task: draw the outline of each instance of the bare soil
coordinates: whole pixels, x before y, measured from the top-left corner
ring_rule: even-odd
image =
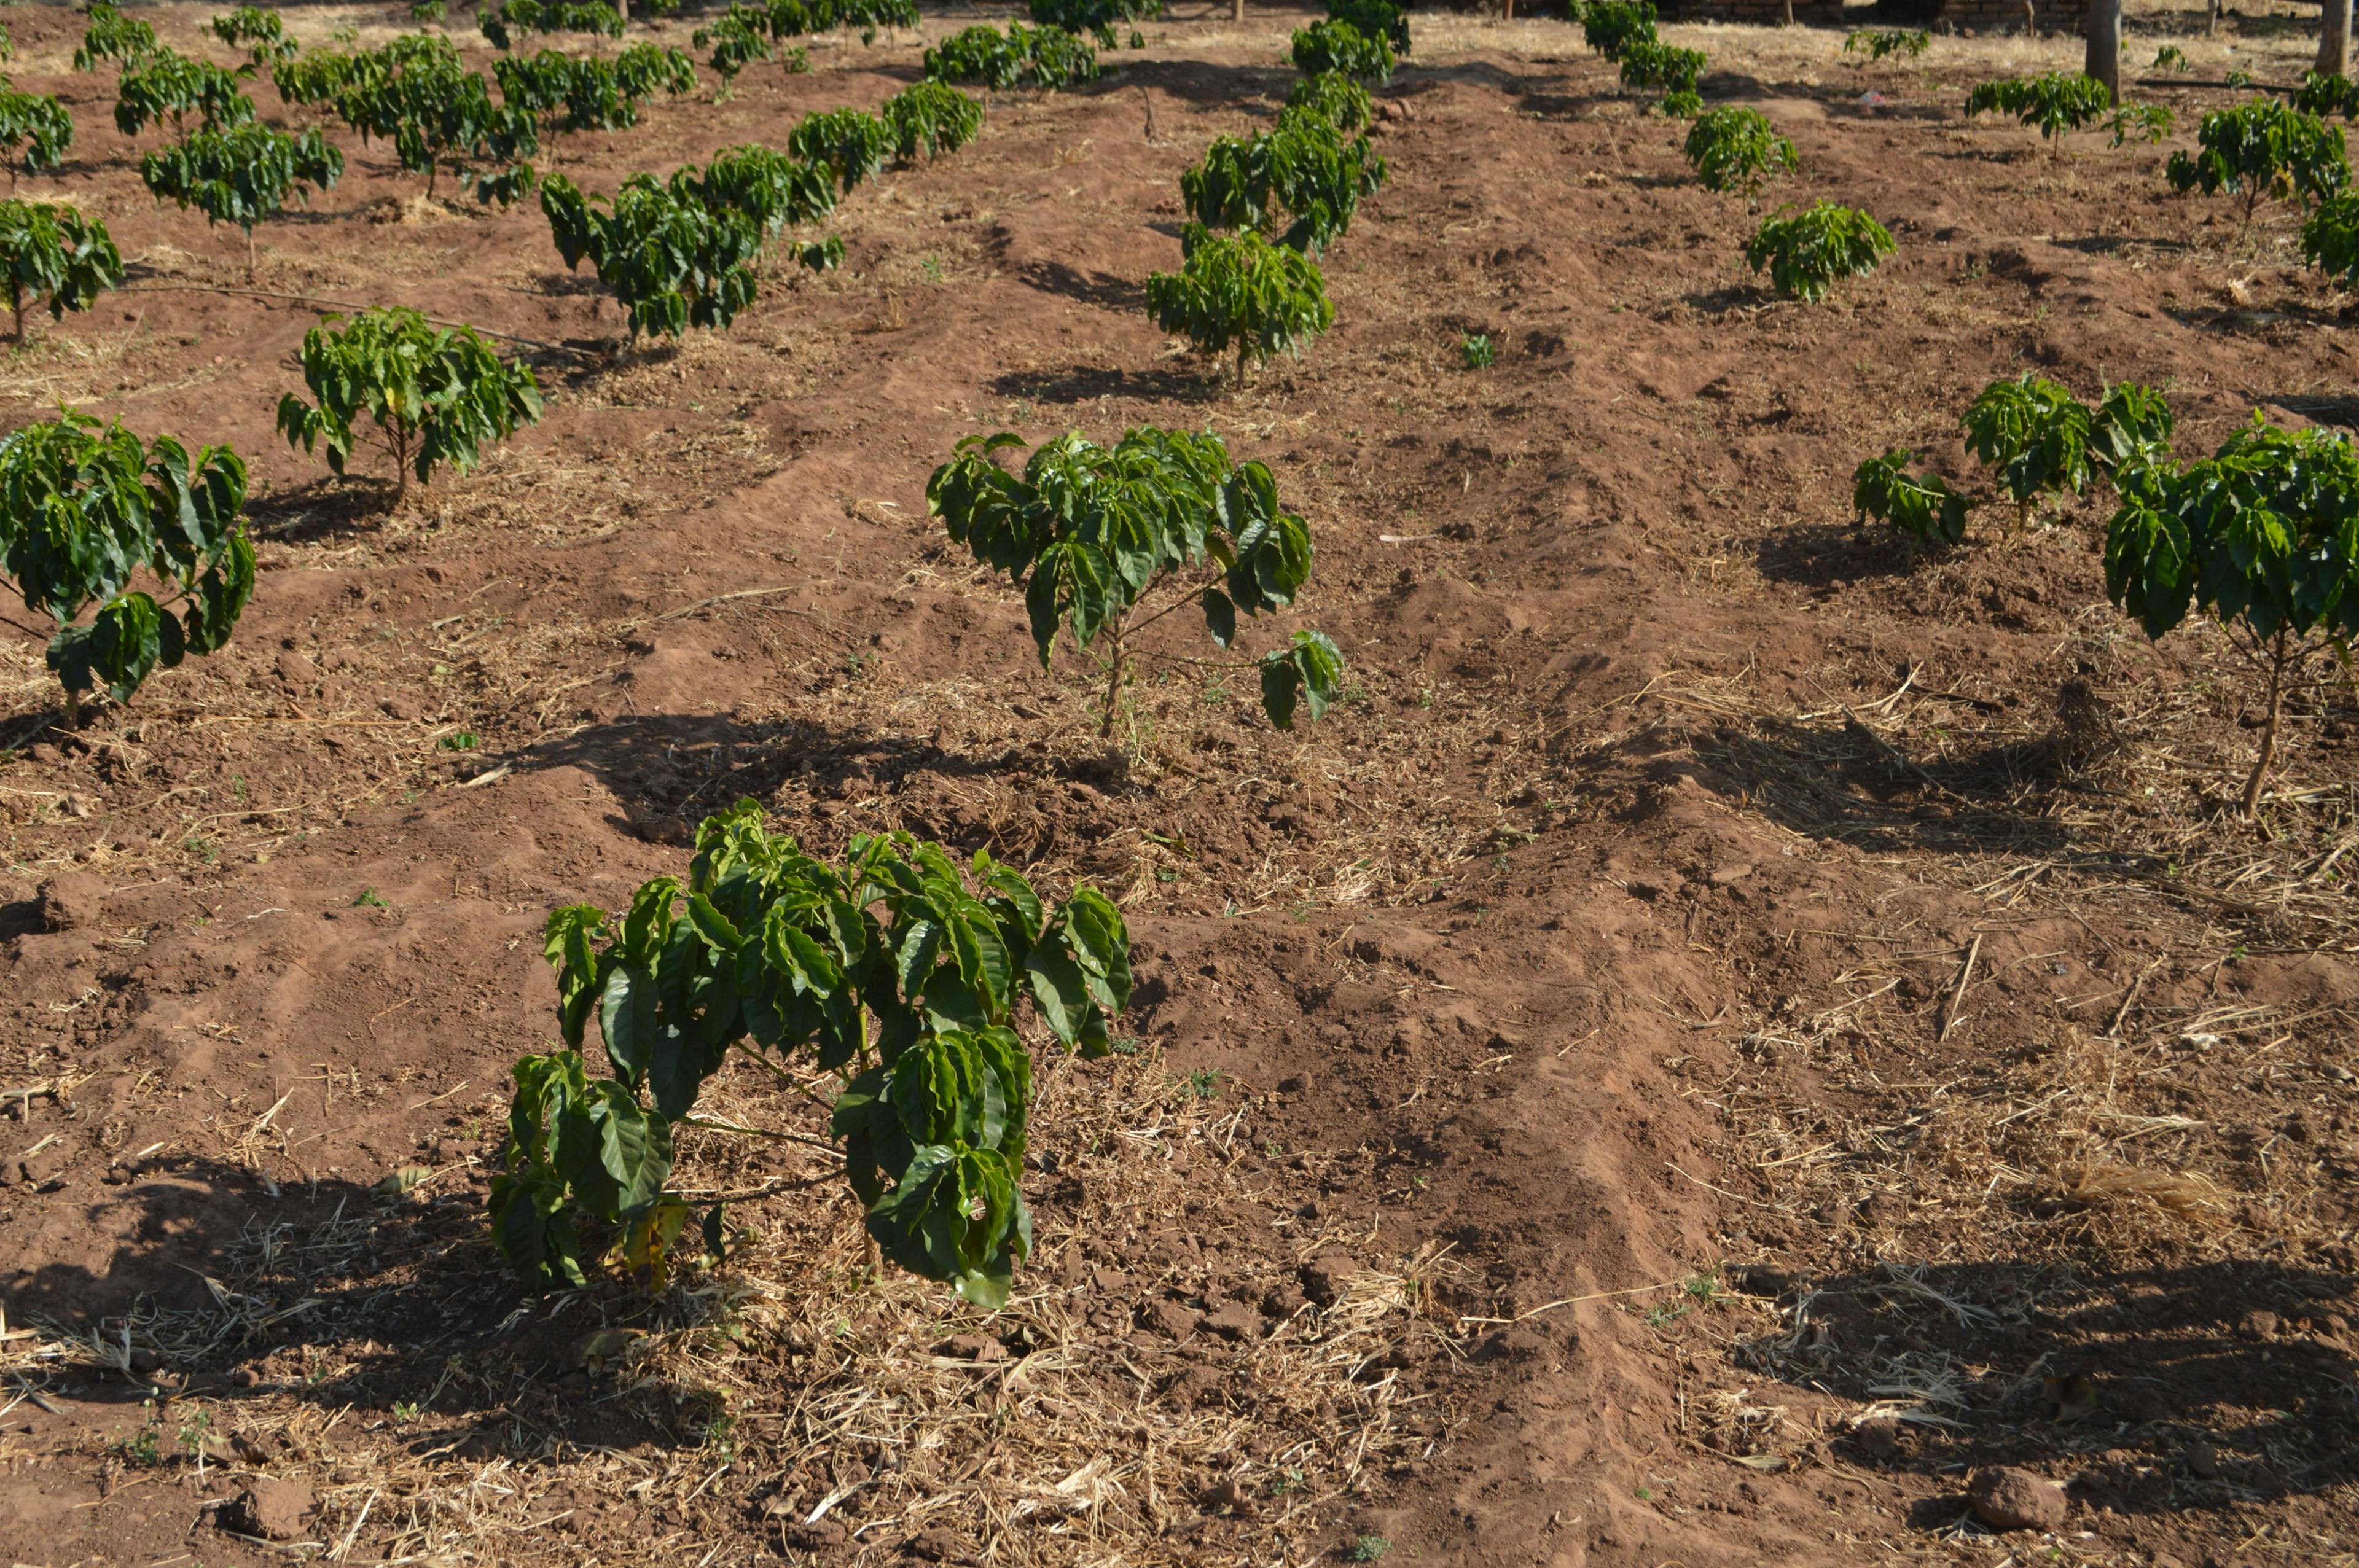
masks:
[[[1711,54],[1705,97],[1759,105],[1804,161],[1763,203],[1832,197],[1882,217],[1898,254],[1815,308],[1770,297],[1740,257],[1756,214],[1694,184],[1678,143],[1564,24],[1422,14],[1376,133],[1392,178],[1327,259],[1336,330],[1236,393],[1147,322],[1144,278],[1179,260],[1177,178],[1210,138],[1275,113],[1290,11],[1180,12],[1085,92],[994,98],[976,146],[863,189],[842,211],[842,273],[778,280],[729,332],[626,347],[614,305],[560,265],[538,213],[429,200],[375,146],[316,207],[266,225],[251,284],[240,237],[149,201],[110,115],[114,73],[71,74],[76,16],[12,9],[16,84],[62,95],[79,126],[70,168],[22,188],[103,215],[133,265],[130,285],[0,361],[21,420],[64,401],[248,456],[264,576],[232,646],[68,724],[26,615],[5,645],[0,1031],[0,1550],[17,1563],[524,1561],[1277,1563],[1329,1555],[1467,1564],[2349,1562],[2354,1551],[2354,835],[2353,693],[2306,687],[2257,827],[2228,815],[2254,748],[2257,681],[2215,632],[2148,642],[2104,601],[2101,495],[2017,537],[1986,513],[1966,547],[1933,556],[1853,528],[1852,466],[1903,442],[1971,480],[1955,416],[1996,375],[2162,386],[2191,454],[2246,419],[2354,422],[2345,302],[2297,264],[2292,212],[2169,196],[2160,166],[2221,89],[2155,86],[2180,136],[2122,150],[1960,116],[1973,80],[2078,64],[2077,40],[1938,38],[1919,67],[1853,67],[1832,30],[1668,29]],[[1107,888],[1130,918],[1143,984],[1121,1057],[1046,1069],[1035,1259],[1009,1311],[989,1318],[907,1278],[866,1279],[853,1211],[827,1187],[743,1205],[744,1252],[651,1298],[625,1282],[529,1301],[504,1279],[481,1220],[513,1059],[553,1034],[542,916],[679,868],[701,815],[745,795],[811,846],[897,826]],[[1344,646],[1352,690],[1321,723],[1274,732],[1236,678],[1169,663],[1100,741],[1085,662],[1033,663],[1020,601],[928,525],[923,482],[962,435],[1206,427],[1272,467],[1319,551],[1299,613]],[[318,304],[397,302],[511,336],[549,393],[542,424],[395,512],[381,466],[338,482],[271,428]],[[658,104],[635,131],[569,144],[561,167],[592,189],[786,130],[807,109],[875,103],[917,75],[919,41],[815,39],[808,75],[756,65],[730,102]],[[2291,20],[2135,11],[2132,66],[2176,38],[2202,78],[2297,79],[2308,47]],[[1968,1513],[1969,1474],[2004,1464],[2066,1487],[2062,1527],[1995,1534]],[[720,1193],[799,1171],[795,1156],[702,1142],[681,1179]],[[390,13],[303,8],[294,31],[394,31]],[[745,1116],[794,1117],[753,1076],[722,1086]],[[194,50],[207,9],[143,12]]]

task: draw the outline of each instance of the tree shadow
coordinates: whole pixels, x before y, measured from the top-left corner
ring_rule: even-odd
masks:
[[[2071,840],[2065,826],[2042,813],[2049,795],[2064,784],[2061,748],[2046,737],[1995,743],[1950,755],[1918,760],[1847,714],[1842,722],[1762,719],[1746,727],[1718,725],[1694,741],[1695,757],[1715,788],[1740,794],[1756,809],[1797,834],[1877,851],[2060,856]]]
[[[393,479],[349,472],[346,476],[323,475],[297,486],[275,489],[266,494],[250,497],[245,511],[252,536],[284,543],[300,543],[376,529],[392,511],[397,487]]]
[[[987,384],[998,395],[1049,404],[1071,405],[1105,396],[1197,404],[1212,401],[1220,388],[1216,379],[1183,371],[1162,369],[1138,371],[1121,366],[1104,367],[1078,366],[1063,370],[1008,372],[995,378]]]
[[[2202,332],[2245,333],[2281,323],[2308,327],[2331,327],[2343,325],[2343,311],[2297,304],[2280,308],[2163,305],[2162,312],[2182,325]]]
[[[1843,1459],[1864,1467],[1957,1482],[1976,1467],[2004,1464],[2071,1472],[2070,1492],[2086,1508],[2158,1517],[2324,1491],[2359,1475],[2359,1405],[2344,1319],[2354,1304],[2349,1272],[2267,1260],[2227,1259],[2184,1265],[2086,1271],[2027,1261],[1913,1266],[1890,1263],[1823,1280],[1746,1279],[1747,1291],[1780,1296],[1785,1322],[1779,1333],[1739,1345],[1735,1358],[1788,1384],[1820,1387],[1887,1414],[1860,1419],[1834,1447]],[[1911,1518],[1920,1528],[1945,1529],[1963,1519],[1966,1498],[1954,1493],[1919,1501]]]
[[[1102,81],[1093,91],[1100,93],[1150,88],[1199,105],[1260,110],[1267,106],[1252,101],[1259,99],[1280,103],[1299,75],[1290,69],[1218,65],[1198,60],[1123,60],[1119,77]]]
[[[2072,250],[2090,254],[2116,254],[2136,249],[2187,254],[2195,253],[2202,248],[2192,242],[2180,238],[2121,235],[2052,237],[2046,242],[2060,248]]]
[[[1736,284],[1706,290],[1690,291],[1681,296],[1681,300],[1691,308],[1707,315],[1719,316],[1737,311],[1756,311],[1776,304],[1778,298],[1773,290],[1756,284]]]
[[[1766,579],[1826,590],[1858,582],[1908,576],[1934,551],[1893,535],[1876,536],[1855,525],[1804,524],[1764,537],[1756,551],[1756,568]]]
[[[650,843],[689,844],[698,822],[744,798],[768,799],[798,775],[821,800],[893,796],[902,827],[959,849],[1003,849],[993,823],[964,812],[945,792],[921,787],[935,779],[1027,777],[1117,786],[1127,775],[1121,752],[1086,747],[1060,754],[1037,742],[966,754],[913,736],[880,736],[799,720],[751,723],[725,716],[630,715],[591,726],[492,763],[528,770],[570,766],[590,773],[623,804],[625,816],[614,824]]]
[[[495,1249],[483,1199],[489,1173],[467,1158],[436,1168],[414,1167],[407,1192],[334,1180],[279,1186],[245,1166],[203,1158],[155,1164],[89,1205],[93,1223],[112,1222],[104,1208],[128,1205],[136,1214],[126,1238],[103,1274],[57,1262],[0,1275],[13,1322],[82,1343],[88,1355],[51,1364],[47,1393],[146,1417],[146,1434],[117,1443],[136,1462],[168,1468],[194,1464],[201,1437],[149,1413],[168,1400],[197,1394],[218,1411],[213,1431],[238,1428],[242,1404],[389,1411],[416,1427],[412,1455],[468,1461],[538,1450],[548,1442],[679,1444],[699,1443],[706,1392],[658,1379],[624,1390],[580,1348],[584,1335],[614,1324],[651,1318],[664,1309],[621,1280],[530,1304]],[[449,1376],[462,1357],[473,1376]]]
[[[1132,313],[1145,308],[1146,297],[1143,286],[1126,279],[1098,273],[1085,273],[1056,260],[1042,260],[1025,266],[1018,275],[1030,287],[1098,307]]]
[[[2359,395],[2317,395],[2285,394],[2281,395],[2264,395],[2256,401],[2262,405],[2273,405],[2317,424],[2347,428],[2359,428]]]

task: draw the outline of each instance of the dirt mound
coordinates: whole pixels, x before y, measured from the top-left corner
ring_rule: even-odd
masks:
[[[1162,22],[1092,91],[995,98],[975,146],[864,188],[842,209],[843,272],[777,279],[730,332],[625,348],[614,306],[559,265],[537,212],[435,205],[375,146],[313,211],[265,225],[252,287],[239,243],[149,200],[60,12],[14,16],[19,85],[63,94],[80,131],[61,187],[108,220],[136,276],[0,366],[27,410],[66,399],[250,457],[262,585],[232,645],[69,726],[31,637],[7,667],[0,1130],[8,1407],[0,1547],[24,1562],[264,1556],[242,1533],[352,1559],[1228,1562],[1857,1563],[2019,1519],[2047,1551],[2182,1563],[2347,1536],[2353,1454],[2354,998],[2348,694],[2304,693],[2259,834],[2220,813],[2253,743],[2244,669],[2205,633],[2149,646],[2104,604],[2096,502],[2027,535],[1929,557],[1852,527],[1852,466],[1898,443],[1966,477],[1955,413],[2000,373],[2167,385],[2189,452],[2249,416],[2347,421],[2334,305],[2272,213],[2247,242],[2210,205],[2160,195],[2162,149],[2034,151],[2028,131],[1957,117],[1964,81],[2078,59],[2071,43],[1943,38],[1920,74],[1841,65],[1839,34],[1714,27],[1692,35],[1801,147],[1804,193],[1870,207],[1899,237],[1893,263],[1815,308],[1773,301],[1740,260],[1756,214],[1693,185],[1678,143],[1560,24],[1426,15],[1376,131],[1393,177],[1326,258],[1337,330],[1233,395],[1147,323],[1144,278],[1178,260],[1176,178],[1210,137],[1276,112],[1285,26]],[[482,1220],[513,1061],[553,1034],[544,914],[680,871],[695,822],[743,796],[813,848],[900,826],[1121,900],[1142,985],[1111,1062],[1052,1065],[1030,1170],[1040,1249],[1001,1314],[865,1267],[849,1206],[791,1151],[697,1134],[682,1179],[742,1193],[734,1260],[649,1295],[621,1281],[527,1301],[499,1270]],[[1177,628],[1107,740],[1086,662],[1036,663],[1021,602],[926,521],[924,480],[962,434],[1207,426],[1272,470],[1317,541],[1310,593],[1248,641],[1315,623],[1346,650],[1349,687],[1327,719],[1285,734]],[[335,483],[270,426],[312,307],[395,301],[511,335],[549,394],[543,423],[396,514],[378,470]],[[809,74],[755,66],[728,103],[659,103],[635,131],[568,142],[567,172],[592,189],[896,90],[919,62],[908,38],[813,39]],[[795,1102],[747,1075],[725,1090],[772,1120]],[[155,8],[167,40],[197,49],[203,13]],[[2242,40],[2288,74],[2299,40]]]

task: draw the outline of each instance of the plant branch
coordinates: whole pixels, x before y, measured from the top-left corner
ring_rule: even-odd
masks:
[[[733,1047],[778,1079],[785,1086],[802,1095],[822,1109],[833,1110],[833,1107],[808,1086],[789,1074],[785,1068],[749,1046],[744,1038],[733,1042]]]
[[[680,1190],[672,1195],[693,1202],[742,1203],[829,1183],[837,1179],[837,1172],[829,1172],[805,1177],[778,1177],[754,1187],[728,1191]]]
[[[1189,587],[1172,601],[1141,620],[1125,626],[1125,637],[1135,634],[1171,613],[1187,607],[1190,603],[1198,601],[1205,589],[1217,585],[1221,579],[1217,576]]]
[[[825,1152],[841,1161],[842,1153],[832,1142],[806,1135],[781,1130],[751,1128],[726,1121],[717,1121],[691,1115],[681,1119],[679,1124],[723,1133],[754,1137],[804,1145]]]

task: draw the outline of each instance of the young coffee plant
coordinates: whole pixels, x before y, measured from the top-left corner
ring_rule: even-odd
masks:
[[[1699,116],[1683,145],[1686,157],[1706,189],[1719,193],[1740,192],[1751,200],[1779,172],[1798,172],[1799,158],[1791,141],[1777,133],[1769,120],[1756,109],[1736,105],[1722,105]]]
[[[478,13],[478,27],[483,36],[503,53],[511,49],[515,34],[581,33],[618,39],[625,30],[622,15],[615,5],[598,0],[506,0],[499,5],[484,9]]]
[[[146,21],[125,16],[116,6],[101,0],[88,7],[89,20],[82,42],[73,56],[73,69],[80,73],[95,70],[101,61],[108,59],[127,63],[157,49],[158,44],[152,27]]]
[[[6,161],[13,190],[19,173],[37,174],[57,170],[73,140],[73,123],[70,114],[56,98],[0,88],[0,160]]]
[[[1669,119],[1695,120],[1704,113],[1704,105],[1700,93],[1692,90],[1675,90],[1667,92],[1649,111]]]
[[[427,176],[427,196],[433,197],[440,169],[449,164],[462,185],[477,184],[479,196],[506,202],[530,187],[532,171],[525,161],[539,151],[535,114],[521,103],[495,103],[485,78],[461,66],[454,48],[442,38],[398,38],[383,51],[356,59],[349,83],[337,97],[338,111],[364,137],[391,140],[403,168]],[[489,178],[476,165],[506,166]]]
[[[981,85],[997,91],[1010,90],[1021,80],[1029,62],[1026,54],[995,28],[977,24],[949,37],[925,52],[923,69],[926,79],[949,83]]]
[[[1329,19],[1349,25],[1366,38],[1385,39],[1397,56],[1410,53],[1410,37],[1407,9],[1390,0],[1326,0]]]
[[[2242,789],[2241,814],[2253,818],[2275,754],[2285,687],[2319,652],[2348,649],[2359,625],[2359,464],[2347,436],[2318,427],[2291,432],[2267,423],[2256,412],[2254,422],[2231,436],[2212,459],[2187,467],[2153,464],[2130,476],[2107,531],[2105,567],[2108,596],[2158,640],[2198,610],[2220,623],[2235,647],[2263,668],[2267,680],[2258,757]]]
[[[687,53],[678,49],[643,41],[624,47],[612,64],[616,93],[635,106],[652,101],[658,93],[674,98],[690,95],[695,91],[696,80],[693,62]]]
[[[1463,369],[1473,371],[1490,368],[1495,362],[1495,350],[1491,338],[1485,334],[1464,334],[1461,341],[1461,356]]]
[[[1373,119],[1371,99],[1365,87],[1347,75],[1331,71],[1299,78],[1288,92],[1281,116],[1314,114],[1328,121],[1340,133],[1351,135],[1366,130]]]
[[[290,106],[332,103],[353,83],[361,57],[352,52],[330,49],[314,49],[298,57],[275,62],[270,69],[273,83],[283,103]]]
[[[904,166],[916,162],[921,150],[929,158],[959,149],[973,141],[979,132],[983,117],[982,103],[944,83],[922,81],[900,91],[883,103],[878,115],[887,131],[892,157]]]
[[[2081,73],[2052,72],[2034,77],[2009,78],[1983,82],[1971,90],[1964,109],[1969,117],[1991,111],[2014,115],[2022,125],[2036,126],[2060,157],[2064,135],[2097,123],[2113,108],[2113,98],[2103,82]]]
[[[861,27],[863,44],[873,42],[878,29],[916,28],[921,20],[913,0],[771,0],[767,22],[772,35],[780,39],[855,27]]]
[[[737,1052],[809,1097],[799,1076],[814,1070],[836,1081],[828,1131],[881,1254],[987,1309],[1003,1305],[1033,1239],[1020,1189],[1032,1090],[1032,1059],[1016,1026],[1025,1001],[1064,1049],[1100,1057],[1133,988],[1127,933],[1118,909],[1087,884],[1051,906],[1013,869],[979,851],[963,869],[938,846],[903,834],[854,836],[836,864],[805,855],[792,838],[765,833],[759,804],[749,800],[701,825],[687,882],[662,876],[641,886],[626,913],[570,905],[549,916],[544,951],[557,974],[562,1049],[518,1061],[508,1135],[489,1199],[495,1243],[513,1271],[531,1289],[579,1285],[600,1256],[647,1274],[658,1289],[679,1264],[723,1250],[723,1208],[669,1191],[677,1128],[814,1141],[696,1114],[701,1087]],[[592,1077],[582,1046],[594,1014],[611,1076]]]
[[[1970,406],[1962,419],[1969,449],[1994,471],[1994,488],[1984,494],[1963,494],[1937,475],[1913,476],[1907,471],[1912,455],[1903,448],[1864,462],[1854,474],[1854,501],[1862,519],[1875,518],[1929,542],[1955,545],[1962,538],[1969,509],[1987,503],[2013,503],[2013,529],[2026,527],[2042,502],[2082,494],[2094,475],[2104,474],[2125,492],[2146,467],[2167,460],[2174,416],[2161,395],[2140,384],[2124,384],[2108,388],[2093,410],[2055,382],[2028,374],[1991,384]]]
[[[670,183],[675,198],[712,209],[741,212],[756,225],[764,244],[787,226],[816,223],[833,212],[837,200],[833,166],[803,162],[756,144],[723,150],[703,168],[688,166],[675,172]],[[841,265],[843,248],[840,237],[830,235],[795,246],[795,259],[812,270],[826,270]],[[754,264],[758,276],[762,254],[757,251]]]
[[[69,205],[0,200],[0,274],[5,274],[13,319],[13,342],[25,343],[25,308],[46,297],[53,319],[60,319],[67,310],[88,310],[100,293],[121,286],[124,276],[123,260],[104,224]]]
[[[987,26],[975,25],[946,38],[925,52],[923,68],[926,80],[954,84],[979,85],[1004,91],[1027,81],[1044,91],[1053,91],[1095,78],[1099,72],[1094,53],[1075,36],[1057,27],[1029,28],[1012,23],[1005,35]]]
[[[1864,56],[1864,63],[1878,63],[1894,57],[1912,59],[1921,57],[1930,46],[1930,33],[1923,29],[1883,28],[1853,29],[1845,38],[1843,53]]]
[[[2168,106],[2152,103],[2124,103],[2106,120],[2105,125],[2110,134],[2109,146],[2117,148],[2134,142],[2158,144],[2169,135],[2175,124],[2175,115]]]
[[[1384,158],[1373,152],[1364,135],[1345,142],[1329,120],[1306,114],[1288,112],[1275,129],[1247,137],[1223,136],[1211,143],[1201,164],[1182,172],[1180,182],[1184,209],[1193,222],[1207,229],[1252,230],[1266,234],[1276,226],[1280,211],[1293,218],[1277,243],[1313,256],[1347,231],[1359,200],[1381,188],[1387,173]],[[1192,234],[1185,247],[1194,249]]]
[[[1998,490],[2017,504],[2016,527],[2027,525],[2043,498],[2078,495],[2086,490],[2091,475],[2093,413],[2060,384],[2027,373],[2019,379],[1994,382],[1975,399],[1962,418],[1969,449],[1994,470]]]
[[[354,424],[364,416],[374,423],[395,468],[397,508],[405,501],[409,476],[427,485],[435,468],[446,466],[462,476],[475,466],[484,449],[538,420],[543,402],[529,366],[504,363],[473,328],[436,328],[412,308],[396,307],[370,309],[340,325],[334,316],[306,334],[301,356],[305,381],[317,404],[307,404],[291,393],[283,396],[277,411],[277,428],[308,453],[322,448],[331,470],[342,476],[355,444]]]
[[[2343,130],[2273,99],[2264,97],[2229,110],[2207,113],[2200,123],[2197,153],[2175,152],[2166,167],[2166,177],[2174,190],[2244,196],[2242,224],[2247,225],[2260,199],[2297,200],[2305,207],[2336,194],[2351,182]]]
[[[788,146],[792,157],[833,168],[842,191],[847,193],[881,170],[896,148],[896,135],[881,117],[850,107],[807,114],[789,135]]]
[[[1820,301],[1838,279],[1868,275],[1896,247],[1887,231],[1866,212],[1823,200],[1806,210],[1764,219],[1745,248],[1745,260],[1756,274],[1767,268],[1777,292],[1809,302]]]
[[[1056,27],[1073,34],[1088,33],[1093,36],[1099,48],[1110,49],[1116,46],[1115,24],[1160,17],[1164,13],[1163,0],[1028,0],[1028,17],[1037,26]]]
[[[1008,34],[1026,52],[1028,77],[1033,86],[1045,92],[1074,87],[1096,79],[1101,74],[1094,50],[1078,36],[1059,27],[1043,27],[1026,31],[1020,24],[1011,24]]]
[[[1389,79],[1396,62],[1393,49],[1385,37],[1366,35],[1348,23],[1330,20],[1292,33],[1290,59],[1299,70],[1309,76],[1334,70],[1364,83],[1381,84]]]
[[[1234,349],[1236,360],[1235,382],[1242,388],[1255,364],[1279,351],[1299,352],[1302,344],[1332,327],[1334,312],[1318,266],[1297,250],[1270,244],[1249,230],[1236,234],[1207,233],[1189,247],[1180,274],[1151,274],[1147,286],[1147,305],[1158,328],[1188,338],[1198,351],[1216,359]]]
[[[1591,0],[1579,12],[1586,45],[1610,61],[1618,62],[1631,44],[1657,40],[1657,13],[1652,0]]]
[[[145,54],[125,64],[120,78],[114,122],[124,135],[136,135],[150,124],[169,117],[175,137],[183,134],[185,116],[195,113],[207,131],[252,121],[255,105],[240,90],[237,77],[220,66],[162,50]]]
[[[203,447],[193,457],[170,437],[146,445],[121,426],[63,409],[56,418],[26,425],[0,441],[0,562],[30,611],[49,614],[56,629],[47,649],[47,666],[59,676],[71,711],[85,692],[100,687],[125,703],[155,669],[176,667],[189,654],[208,654],[225,643],[254,588],[255,556],[241,522],[247,487],[245,464],[228,447]],[[144,568],[153,589],[131,586]]]
[[[2293,106],[2299,112],[2323,118],[2339,114],[2346,120],[2359,118],[2359,83],[2339,73],[2321,73],[2312,70],[2305,74],[2303,82],[2293,97]]]
[[[2330,281],[2345,290],[2359,287],[2359,192],[2345,189],[2327,199],[2305,220],[2300,237],[2301,253],[2307,261],[2325,272]]]
[[[298,43],[287,34],[277,12],[246,4],[210,20],[211,32],[225,45],[245,49],[252,64],[258,70],[274,61],[292,58],[298,51]]]
[[[1033,637],[1045,670],[1060,629],[1107,670],[1100,733],[1112,735],[1124,688],[1141,653],[1136,639],[1153,622],[1192,606],[1201,610],[1208,633],[1224,651],[1235,643],[1237,618],[1290,605],[1310,574],[1311,546],[1303,519],[1282,509],[1270,471],[1256,460],[1235,465],[1217,436],[1139,427],[1103,449],[1072,431],[1033,450],[1019,476],[992,460],[995,451],[1025,446],[1013,433],[965,438],[928,481],[928,510],[980,561],[1024,586]],[[1289,644],[1240,666],[1258,670],[1265,712],[1278,729],[1291,728],[1298,706],[1321,718],[1341,683],[1342,661],[1332,642],[1316,631],[1297,631]]]
[[[772,48],[766,14],[757,8],[733,2],[725,13],[710,24],[694,31],[690,42],[699,50],[711,49],[707,64],[722,81],[714,102],[725,101],[732,93],[735,78],[750,64],[772,59]]]
[[[1936,474],[1916,475],[1908,471],[1915,454],[1907,448],[1897,448],[1877,458],[1865,459],[1854,471],[1854,503],[1859,523],[1873,519],[1886,523],[1897,531],[1930,545],[1954,546],[1962,540],[1971,502]]]
[[[694,90],[694,69],[685,53],[647,43],[630,45],[614,62],[545,49],[530,57],[508,56],[493,62],[505,105],[521,109],[534,117],[538,144],[548,146],[560,135],[623,129],[637,124],[642,106],[659,91],[678,96]]]
[[[1702,51],[1671,47],[1651,39],[1634,40],[1624,51],[1620,59],[1620,80],[1625,87],[1658,91],[1668,94],[1692,94],[1708,59]]]
[[[2152,63],[2152,69],[2187,70],[2191,69],[2191,61],[2184,50],[2176,45],[2166,44],[2158,48]]]
[[[144,156],[141,178],[154,196],[200,210],[211,223],[234,223],[244,232],[247,243],[249,280],[255,274],[254,227],[284,209],[290,198],[303,198],[305,184],[325,192],[343,174],[344,157],[315,128],[292,136],[255,123],[222,131],[201,131],[168,147]]]
[[[734,208],[709,205],[683,189],[668,189],[645,173],[631,176],[614,198],[587,197],[560,174],[545,180],[538,198],[560,254],[571,270],[587,257],[601,282],[625,308],[631,341],[647,331],[679,337],[690,326],[723,330],[756,297],[757,283],[751,266],[762,246],[763,230],[753,217]]]

